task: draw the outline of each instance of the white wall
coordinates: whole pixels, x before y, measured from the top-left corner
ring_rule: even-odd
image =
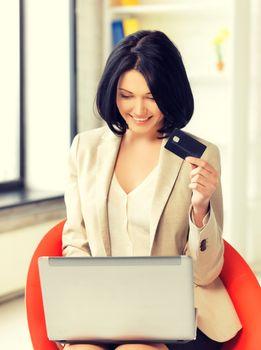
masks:
[[[10,231],[4,233],[0,233],[0,248],[1,246],[0,263],[1,268],[0,271],[0,299],[8,294],[23,290],[25,286],[28,268],[32,256],[40,240],[47,231],[58,222],[58,218],[54,220],[47,220],[46,222],[38,223],[23,228]]]
[[[261,242],[260,227],[261,197],[261,116],[261,68],[260,64],[261,60],[261,40],[260,42],[261,30],[260,22],[261,16],[261,2],[258,0],[252,0],[251,4],[250,43],[250,77],[251,81],[250,86],[250,103],[248,120],[249,142],[249,146],[247,150],[248,168],[248,230],[246,242],[248,257],[260,266],[260,272],[261,270]]]
[[[260,64],[261,47],[260,32],[261,5],[258,0],[252,0],[251,25],[250,31],[251,43],[250,49],[251,71],[250,105],[249,112],[244,118],[244,125],[247,125],[248,150],[245,154],[238,146],[239,155],[246,155],[243,161],[248,167],[246,178],[247,184],[247,195],[243,204],[246,208],[246,212],[236,212],[231,210],[231,182],[236,174],[233,170],[233,160],[231,156],[233,141],[232,135],[236,130],[236,117],[232,118],[233,109],[232,100],[233,82],[232,59],[233,45],[232,40],[234,33],[230,14],[223,16],[212,16],[207,20],[199,16],[177,17],[167,29],[165,18],[158,18],[158,22],[153,21],[153,26],[159,25],[161,29],[175,33],[176,42],[181,51],[190,76],[196,102],[194,118],[187,129],[218,144],[221,150],[223,175],[222,176],[226,211],[224,236],[240,249],[250,264],[261,265],[261,236],[259,232],[259,215],[261,208],[261,128],[260,115],[261,111],[260,88],[261,73]],[[27,51],[27,113],[28,159],[34,166],[27,169],[29,177],[29,185],[34,188],[63,190],[69,140],[69,114],[68,67],[69,63],[68,44],[68,31],[65,31],[68,11],[67,0],[26,0],[28,26],[26,39]],[[101,0],[78,0],[77,12],[78,20],[78,106],[80,131],[98,125],[97,119],[93,118],[93,102],[102,64],[102,48],[101,25],[102,21]],[[47,220],[46,223],[31,225],[23,229],[1,233],[0,238],[1,253],[0,258],[0,266],[13,266],[11,270],[0,269],[0,295],[23,287],[30,257],[39,239],[57,220]],[[213,36],[221,26],[228,26],[232,31],[225,47],[225,70],[218,77],[215,69],[215,58],[212,43]],[[246,223],[246,231],[239,235],[228,223],[232,212],[235,218],[243,216]],[[57,26],[57,18],[62,19],[62,25]],[[204,55],[200,48],[205,48]]]
[[[195,98],[195,115],[186,129],[217,144],[221,150],[223,191],[224,195],[225,219],[224,237],[234,245],[250,264],[261,265],[261,240],[259,230],[259,213],[261,209],[261,170],[260,166],[261,161],[260,84],[261,75],[260,66],[260,34],[261,4],[259,0],[234,0],[206,1],[199,11],[195,1],[191,0],[182,1],[170,0],[141,0],[142,3],[176,3],[183,4],[182,9],[176,13],[148,15],[144,14],[137,15],[142,29],[159,29],[167,33],[177,45],[181,52],[190,78]],[[223,28],[228,28],[229,36],[222,46],[225,63],[225,69],[221,72],[216,71],[216,58],[213,40],[218,31]]]
[[[102,35],[102,0],[77,0],[77,71],[77,89],[78,127],[79,131],[87,130],[101,125],[101,121],[95,112],[94,103],[98,81],[101,73],[102,55],[102,44],[103,40]]]

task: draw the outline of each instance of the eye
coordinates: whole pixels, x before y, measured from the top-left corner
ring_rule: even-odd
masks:
[[[121,94],[120,93],[120,97],[125,98],[123,99],[128,99],[132,97],[132,96]]]
[[[154,100],[155,99],[151,96],[152,97],[146,97],[150,100]]]

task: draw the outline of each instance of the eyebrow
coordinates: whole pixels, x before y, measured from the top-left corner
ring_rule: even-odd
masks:
[[[128,90],[123,88],[119,88],[119,90],[121,90],[127,92],[131,94],[132,94],[134,93]],[[147,93],[144,94],[146,95],[152,95],[152,93],[151,92],[147,92]]]

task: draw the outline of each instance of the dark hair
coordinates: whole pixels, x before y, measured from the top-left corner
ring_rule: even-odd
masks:
[[[159,131],[163,136],[168,136],[174,128],[183,128],[191,119],[194,109],[194,102],[192,93],[180,52],[169,38],[162,31],[156,31],[142,30],[128,36],[121,41],[113,50],[109,56],[97,90],[96,101],[97,109],[100,115],[106,122],[111,130],[118,135],[123,135],[128,127],[125,121],[120,114],[116,104],[116,97],[118,80],[123,73],[132,69],[139,71],[144,77],[151,92],[159,108],[164,116],[163,126]]]

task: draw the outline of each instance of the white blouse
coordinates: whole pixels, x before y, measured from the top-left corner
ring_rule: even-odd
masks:
[[[133,190],[127,194],[120,185],[115,174],[113,176],[108,197],[108,216],[111,247],[111,252],[112,256],[146,256],[150,255],[150,223],[152,199],[154,191],[158,166],[156,166],[148,176]]]

